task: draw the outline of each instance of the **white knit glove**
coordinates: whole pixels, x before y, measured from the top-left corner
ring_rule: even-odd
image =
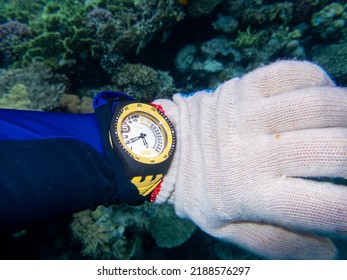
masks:
[[[173,204],[179,217],[191,219],[203,230],[213,236],[234,243],[263,257],[275,259],[328,259],[337,257],[337,250],[329,237],[347,235],[347,187],[305,179],[298,177],[347,177],[347,89],[336,87],[323,70],[317,66],[307,62],[283,61],[258,69],[239,79],[232,79],[219,86],[215,92],[199,92],[190,96],[174,95],[173,100],[157,100],[176,128],[178,144],[173,161],[155,201],[157,203],[169,202]]]

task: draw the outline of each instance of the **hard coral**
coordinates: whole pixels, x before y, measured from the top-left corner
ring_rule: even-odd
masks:
[[[191,16],[196,17],[210,15],[208,14],[212,13],[216,6],[220,4],[223,1],[221,0],[212,0],[214,1],[208,0],[191,0],[189,4],[188,11]]]
[[[85,26],[84,19],[86,15],[86,7],[84,1],[59,1],[51,1],[41,6],[40,13],[33,19],[28,22],[33,34],[32,38],[24,43],[14,47],[14,50],[19,58],[16,62],[16,66],[20,67],[34,61],[43,61],[53,67],[61,69],[66,66],[66,61],[69,61],[70,65],[76,66],[77,62],[81,65],[83,61],[83,57],[87,58],[90,54],[93,48],[94,42],[90,37],[89,33]],[[73,67],[70,67],[69,71],[72,71]]]
[[[0,98],[10,93],[14,86],[19,84],[24,86],[31,101],[28,105],[28,109],[37,110],[53,110],[59,106],[59,99],[62,94],[67,93],[68,87],[68,81],[67,77],[61,74],[54,73],[51,69],[42,63],[37,62],[21,69],[15,69],[6,71],[0,75]]]
[[[235,41],[236,46],[237,46],[240,48],[253,46],[253,47],[258,45],[262,43],[262,41],[264,38],[264,32],[260,31],[261,32],[252,32],[249,26],[245,32],[239,31],[238,30],[238,35]]]
[[[332,75],[332,77],[345,86],[347,85],[347,42],[342,44],[334,44],[326,46],[315,46],[312,50],[312,57],[313,61],[318,63]]]
[[[112,19],[108,18],[107,11],[103,10],[92,11],[88,14],[87,21],[87,26],[92,24],[89,21],[98,22],[96,32],[92,35],[97,41],[102,52],[105,53],[113,53],[122,54],[133,47],[137,47],[137,51],[144,47],[153,37],[157,33],[165,28],[172,25],[183,18],[184,14],[179,6],[175,5],[173,1],[167,0],[145,0],[134,3],[130,0],[129,3],[122,3],[125,5],[117,5],[111,1],[105,5],[105,8],[112,13]],[[93,19],[94,14],[97,18]]]
[[[31,34],[29,27],[25,24],[21,23],[17,21],[10,21],[0,25],[0,56],[2,56],[3,62],[6,65],[11,63],[18,59],[18,55],[15,54],[14,48],[19,45],[28,40]]]
[[[18,21],[25,23],[35,19],[42,10],[47,1],[43,0],[8,0],[6,1],[1,1],[0,22],[4,22],[13,20]]]
[[[312,9],[312,0],[294,0],[293,3],[293,20],[296,24],[305,20],[310,16]]]
[[[10,36],[16,36],[20,38],[30,35],[30,32],[28,26],[25,24],[21,23],[17,21],[9,21],[0,25],[0,42],[7,39]]]
[[[187,73],[190,69],[191,66],[194,61],[194,58],[197,52],[197,48],[193,45],[191,43],[180,50],[176,57],[175,62],[176,69],[181,73]]]
[[[340,37],[346,32],[347,5],[342,5],[339,3],[335,2],[326,6],[319,11],[313,14],[311,19],[311,23],[315,31],[318,32],[321,38],[326,39],[331,38],[336,39]]]
[[[14,2],[40,2],[41,6],[37,11],[33,12],[31,17],[26,17],[25,21],[32,32],[32,36],[19,44],[7,44],[13,58],[10,63],[17,67],[22,67],[34,61],[42,61],[54,68],[80,82],[88,76],[90,68],[94,70],[96,64],[108,74],[112,74],[118,67],[125,52],[138,52],[159,33],[182,19],[185,14],[181,6],[176,4],[174,0],[150,0],[136,1],[132,0],[86,1],[67,1],[53,0],[42,3],[42,0],[20,1],[13,1],[9,4],[14,12]],[[16,20],[16,16],[11,13],[7,15],[12,20]],[[31,9],[24,4],[23,10]]]
[[[119,206],[115,205],[107,208],[102,206],[97,207],[94,211],[88,210],[75,214],[71,226],[72,232],[75,238],[81,242],[83,247],[82,254],[91,258],[98,259],[130,259],[136,253],[139,242],[141,242],[141,234],[149,224],[149,216],[144,212],[142,207]]]
[[[92,103],[92,99],[90,97],[84,96],[81,99],[78,95],[72,94],[64,94],[60,99],[60,109],[63,111],[71,113],[93,113],[94,111]]]
[[[158,246],[164,248],[170,248],[178,246],[182,244],[188,240],[191,236],[195,229],[195,225],[190,221],[181,219],[177,217],[172,206],[168,205],[163,205],[158,207],[157,212],[155,216],[152,220],[149,230],[152,235],[156,241]]]
[[[109,10],[102,8],[96,8],[88,12],[86,20],[88,29],[93,33],[99,32],[99,31],[103,26],[104,25],[109,23],[113,18],[112,14]]]
[[[148,102],[157,98],[167,96],[174,91],[173,80],[166,72],[157,71],[150,67],[140,64],[135,64],[127,63],[119,69],[119,72],[114,75],[112,79],[114,85],[117,89],[126,93],[134,97],[135,99]]]
[[[8,93],[3,96],[0,100],[0,108],[17,109],[24,109],[22,110],[28,109],[31,102],[29,98],[27,90],[25,85],[21,84],[15,84],[9,91]]]
[[[122,259],[139,258],[143,253],[144,248],[143,243],[146,237],[146,246],[149,246],[148,233],[150,233],[155,240],[158,246],[168,248],[180,245],[189,239],[196,227],[189,221],[183,220],[177,217],[172,206],[167,205],[157,206],[146,202],[143,206],[135,207],[124,205],[114,205],[107,208],[102,206],[97,207],[95,211],[87,210],[73,215],[71,226],[73,236],[83,245],[82,253],[87,257],[97,259]]]

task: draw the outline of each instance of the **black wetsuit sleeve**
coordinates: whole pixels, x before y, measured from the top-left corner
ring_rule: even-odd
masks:
[[[112,104],[102,98],[112,96],[114,92],[102,92],[96,99],[95,114],[85,115],[62,114],[41,112],[21,111],[0,109],[0,235],[12,233],[55,218],[87,209],[93,209],[99,205],[108,205],[122,202],[133,205],[138,205],[149,199],[149,196],[141,196],[136,188],[125,175],[125,171],[121,161],[114,152],[109,141],[109,132],[112,116]]]
[[[113,178],[115,173],[112,167],[101,154],[89,145],[72,139],[55,138],[57,139],[30,140],[14,141],[6,140],[0,141],[0,230],[1,234],[13,233],[39,223],[48,221],[60,216],[77,212],[88,208],[92,209],[99,205],[106,205],[117,202],[115,195]]]

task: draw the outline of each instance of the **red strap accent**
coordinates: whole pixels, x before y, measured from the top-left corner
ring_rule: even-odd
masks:
[[[154,203],[157,197],[157,196],[159,193],[160,192],[163,180],[161,180],[157,187],[152,191],[150,198],[150,202]]]
[[[150,103],[150,105],[151,105],[160,111],[164,114],[165,114],[165,112],[162,106],[154,103]]]

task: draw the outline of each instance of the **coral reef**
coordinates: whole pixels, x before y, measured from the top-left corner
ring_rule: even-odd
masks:
[[[311,53],[313,61],[318,63],[330,73],[334,79],[336,79],[341,83],[347,85],[347,42],[342,44],[334,44],[326,46],[316,46],[312,49],[312,53]]]
[[[223,1],[221,0],[192,0],[190,1],[189,2],[188,11],[191,16],[196,17],[204,16],[208,15],[213,12],[213,11],[217,5],[218,5]]]
[[[1,63],[7,65],[15,61],[19,58],[14,51],[13,46],[19,45],[23,43],[29,39],[31,33],[27,25],[16,21],[11,21],[0,24],[0,59],[4,61]]]
[[[212,26],[213,26],[215,30],[221,31],[226,33],[230,33],[237,30],[237,29],[239,25],[238,21],[231,15],[224,15],[219,13],[218,15],[217,13],[217,19],[213,22]]]
[[[180,7],[176,5],[173,1],[167,0],[154,1],[154,0],[138,1],[111,1],[104,3],[103,8],[98,7],[88,12],[86,20],[86,25],[88,30],[96,44],[93,48],[93,57],[99,59],[101,68],[106,72],[113,75],[123,60],[123,54],[133,49],[137,53],[147,45],[155,36],[166,28],[168,28],[177,22],[183,19],[184,15]]]
[[[93,102],[92,98],[91,98],[87,96],[83,96],[81,99],[78,95],[72,94],[63,94],[60,99],[60,108],[63,112],[76,113],[93,113],[94,111],[93,105],[92,102]]]
[[[130,1],[124,3],[124,7],[119,7],[111,3],[118,1],[113,1],[107,2],[105,6],[107,9],[97,9],[89,12],[87,18],[87,25],[92,32],[92,36],[96,39],[102,52],[110,54],[111,53],[123,54],[131,48],[136,47],[138,51],[145,46],[153,37],[157,32],[183,19],[184,15],[181,10],[173,1],[165,0],[154,1],[152,0],[145,0],[138,3]]]
[[[178,246],[182,244],[190,238],[195,229],[195,225],[190,221],[181,219],[176,216],[174,212],[173,206],[162,205],[157,207],[158,208],[152,220],[149,228],[149,232],[151,233],[159,247],[170,248]]]
[[[25,85],[19,83],[12,86],[8,93],[4,94],[4,95],[0,100],[0,108],[17,109],[29,109],[29,106],[31,102],[28,95],[27,89]]]
[[[23,99],[29,98],[31,102],[27,105],[28,109],[37,110],[52,110],[59,107],[59,100],[61,95],[68,92],[68,86],[69,82],[66,76],[54,72],[49,67],[37,62],[38,63],[33,63],[22,69],[14,69],[8,70],[0,74],[0,97],[8,99],[11,94],[17,94],[18,90],[22,91],[26,90],[25,98]],[[23,96],[22,93],[19,95]]]
[[[311,23],[315,31],[319,33],[320,36],[324,39],[333,38],[337,38],[342,35],[346,28],[346,23],[347,15],[346,6],[336,2],[326,6],[321,10],[313,14],[311,19]]]
[[[194,45],[194,51],[190,44],[181,48],[175,59],[176,71],[189,76],[190,83],[201,88],[208,86],[216,87],[220,82],[242,74],[255,68],[260,64],[269,62],[279,58],[294,58],[307,59],[307,53],[304,44],[307,44],[307,39],[302,35],[307,33],[309,21],[307,20],[308,14],[300,21],[293,13],[293,4],[297,8],[298,2],[278,2],[272,3],[268,1],[230,1],[232,0],[221,3],[224,12],[218,11],[211,26],[217,31],[213,38]]]
[[[141,64],[133,64],[127,63],[121,67],[119,72],[111,79],[121,91],[126,92],[134,97],[138,98],[141,97],[147,99],[147,100],[154,96],[159,89],[159,84],[158,75],[156,71],[152,68]]]
[[[157,98],[162,97],[167,97],[173,93],[174,88],[173,83],[173,79],[166,73],[162,71],[157,71],[150,67],[140,64],[135,64],[127,63],[120,67],[119,71],[112,77],[113,86],[120,91],[125,92],[133,97],[137,100],[146,101],[148,102]]]
[[[8,0],[6,1],[1,1],[0,11],[0,22],[5,22],[13,20],[25,23],[35,19],[40,12],[42,11],[42,7],[48,2],[44,0]]]
[[[140,240],[136,234],[130,235],[137,230],[139,231],[148,226],[148,219],[143,211],[136,208],[116,206],[107,208],[100,205],[95,211],[87,210],[74,214],[74,218],[71,224],[72,232],[75,238],[82,242],[83,248],[82,253],[83,254],[96,259],[130,259],[133,255]],[[126,230],[129,235],[130,236],[126,237]]]
[[[61,68],[66,64],[65,60],[74,61],[74,65],[79,62],[79,58],[90,49],[92,49],[93,43],[83,23],[87,7],[84,5],[84,1],[50,1],[44,5],[39,5],[34,17],[27,18],[27,23],[32,33],[32,38],[23,42],[13,45],[13,50],[19,59],[15,62],[17,66],[25,65],[34,61],[44,61],[52,67],[57,68]],[[18,5],[18,2],[27,2],[25,1],[12,1],[12,9]],[[30,1],[36,3],[41,1]]]
[[[241,52],[236,48],[234,43],[230,41],[224,36],[220,36],[211,40],[201,43],[199,50],[193,45],[188,45],[181,49],[177,55],[175,61],[175,65],[178,72],[182,73],[194,73],[194,75],[203,78],[213,73],[218,73],[224,70],[226,64],[233,62],[239,62],[242,56]]]
[[[187,45],[180,50],[175,59],[175,65],[177,70],[182,73],[188,72],[190,70],[190,66],[191,66],[194,60],[194,57],[197,51],[197,49],[194,45],[188,44],[190,45]]]
[[[149,203],[139,207],[133,207],[124,205],[112,206],[107,208],[102,206],[97,207],[95,211],[87,210],[75,214],[71,227],[74,237],[82,243],[83,249],[82,253],[87,256],[97,259],[128,259],[141,256],[144,239],[149,232],[156,241],[159,246],[168,248],[181,245],[191,236],[195,228],[192,223],[178,218],[174,212],[171,206],[166,205],[157,207]]]
[[[244,32],[242,31],[238,31],[238,34],[236,40],[235,38],[235,43],[238,48],[242,48],[254,46],[255,47],[260,45],[261,44],[264,37],[266,38],[266,34],[262,31],[254,33],[251,30],[249,26]]]
[[[89,67],[95,67],[95,60],[106,73],[111,73],[121,60],[123,54],[133,48],[139,51],[159,32],[179,21],[185,16],[181,7],[170,0],[164,0],[156,1],[152,0],[136,1],[118,1],[114,0],[108,1],[64,1],[54,0],[44,4],[40,1],[32,1],[42,4],[34,14],[36,16],[26,17],[15,13],[19,1],[12,1],[6,7],[6,14],[2,17],[7,20],[15,20],[22,19],[23,23],[27,24],[31,31],[31,37],[24,40],[11,40],[11,57],[15,57],[9,62],[14,62],[17,67],[22,66],[34,61],[43,61],[51,67],[60,71],[69,76],[77,76],[81,79]],[[14,32],[11,37],[15,36]]]
[[[312,9],[312,0],[294,0],[293,3],[293,21],[297,23],[307,20],[310,16]]]

